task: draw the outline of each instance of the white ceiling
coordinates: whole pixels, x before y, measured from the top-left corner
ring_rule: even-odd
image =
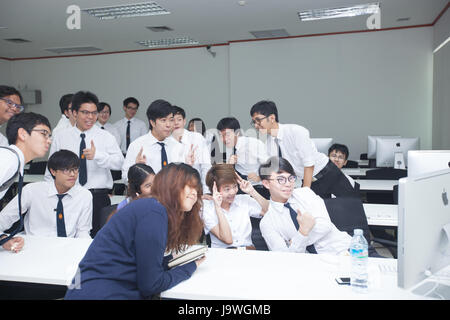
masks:
[[[81,13],[81,30],[67,30],[66,21],[69,16],[66,12],[68,5],[77,4],[81,9],[114,5],[145,2],[146,0],[52,0],[0,0],[0,27],[7,27],[0,30],[0,57],[11,59],[50,56],[56,55],[44,49],[56,48],[94,46],[106,52],[145,50],[137,41],[189,36],[203,45],[225,44],[231,41],[256,39],[250,32],[274,29],[284,29],[292,36],[351,31],[367,30],[366,23],[367,16],[352,18],[346,18],[307,22],[300,22],[297,12],[301,10],[346,6],[374,2],[378,0],[245,0],[245,6],[238,5],[239,0],[159,0],[155,1],[172,13],[167,15],[103,20]],[[432,23],[447,4],[449,0],[379,0],[381,4],[381,28],[427,25]],[[151,32],[146,26],[168,26],[174,30],[166,32]],[[23,38],[32,42],[19,44],[7,42],[6,38]],[[407,21],[397,22],[397,18],[411,18]]]

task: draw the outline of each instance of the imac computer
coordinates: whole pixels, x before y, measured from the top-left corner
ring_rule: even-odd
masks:
[[[333,138],[311,138],[311,139],[314,143],[318,151],[327,155],[328,155],[328,150],[331,146],[333,143]]]
[[[424,174],[442,170],[450,168],[450,150],[416,150],[414,151],[408,151],[408,155],[407,159],[408,165],[408,177],[413,177]]]
[[[419,138],[376,138],[376,167],[392,167],[398,169],[404,169],[407,165],[407,152],[410,150],[419,150]]]
[[[369,135],[368,138],[368,149],[367,158],[370,159],[375,159],[376,157],[376,139],[379,138],[399,138],[402,136],[394,135],[383,135],[377,136],[373,135]]]
[[[400,178],[399,183],[398,224],[398,259],[397,263],[398,279],[398,286],[412,291],[412,293],[433,298],[450,299],[450,205],[449,201],[450,195],[450,169],[447,169],[414,177]]]

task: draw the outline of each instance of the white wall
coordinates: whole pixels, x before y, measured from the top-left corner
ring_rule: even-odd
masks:
[[[431,147],[432,79],[432,56],[433,32],[432,28],[416,28],[402,30],[302,38],[255,42],[233,43],[230,48],[231,102],[232,113],[245,120],[250,120],[249,111],[252,105],[262,99],[272,100],[278,105],[280,122],[300,124],[309,129],[312,137],[334,137],[336,142],[347,144],[350,149],[350,158],[357,159],[361,153],[367,152],[367,135],[376,134],[398,134],[406,137],[420,136],[422,147]]]
[[[434,54],[434,66],[433,89],[433,149],[450,149],[450,63],[450,43],[448,43]],[[437,47],[450,36],[450,10],[447,11],[436,24],[434,28],[434,39],[435,41],[433,49]]]
[[[58,105],[59,97],[68,92],[89,89],[98,95],[100,99],[113,104],[113,121],[122,117],[121,102],[126,96],[136,96],[142,103],[137,117],[146,120],[145,111],[150,102],[158,98],[163,98],[186,109],[188,119],[198,116],[204,119],[209,127],[214,127],[221,117],[232,115],[239,119],[242,127],[247,128],[250,120],[249,111],[252,105],[261,99],[272,99],[279,107],[281,122],[301,124],[310,130],[313,137],[331,137],[349,146],[352,159],[359,158],[359,154],[367,151],[367,135],[396,133],[405,136],[420,136],[422,148],[431,148],[432,124],[432,63],[433,27],[402,30],[238,43],[212,48],[218,53],[214,59],[204,48],[156,51],[96,56],[18,61],[11,61],[12,85],[26,85],[31,89],[42,89],[43,104],[28,108],[43,113],[55,125],[60,116]]]
[[[5,85],[10,85],[11,79],[11,62],[6,60],[0,59],[0,84]]]
[[[209,124],[216,124],[223,114],[229,114],[228,65],[228,46],[220,46],[213,49],[218,53],[214,59],[204,48],[156,51],[95,56],[17,61],[12,62],[13,76],[14,85],[26,85],[31,89],[42,89],[42,104],[28,107],[29,111],[40,112],[48,117],[52,125],[56,125],[60,117],[59,100],[63,94],[80,90],[89,90],[95,93],[101,101],[109,102],[112,107],[112,121],[118,120],[123,116],[122,101],[129,96],[135,96],[140,102],[138,117],[147,122],[145,113],[148,106],[153,100],[161,98],[183,107],[186,111],[188,118],[201,116]]]

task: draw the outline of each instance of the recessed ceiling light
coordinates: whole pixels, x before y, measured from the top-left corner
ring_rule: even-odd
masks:
[[[187,37],[180,37],[178,38],[166,39],[154,40],[150,40],[138,41],[137,43],[143,46],[148,47],[164,47],[180,45],[190,45],[199,44],[199,42],[191,38]]]
[[[316,9],[297,12],[301,21],[309,21],[334,18],[351,17],[362,15],[368,15],[378,13],[380,9],[380,3],[368,3],[370,4],[365,4],[348,7],[327,8],[323,9]]]
[[[108,19],[112,19],[128,17],[134,17],[156,15],[170,14],[170,12],[155,2],[147,2],[143,3],[131,4],[125,5],[95,8],[83,9],[81,10],[95,17],[99,18],[103,20]]]

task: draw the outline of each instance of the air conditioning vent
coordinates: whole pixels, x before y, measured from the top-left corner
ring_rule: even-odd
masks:
[[[83,53],[97,51],[101,51],[102,49],[90,46],[86,46],[84,47],[76,47],[56,48],[50,48],[44,49],[47,51],[59,54],[64,53]]]
[[[254,37],[259,39],[262,38],[273,38],[286,37],[290,36],[286,30],[284,29],[275,29],[273,30],[251,31],[250,32]]]

